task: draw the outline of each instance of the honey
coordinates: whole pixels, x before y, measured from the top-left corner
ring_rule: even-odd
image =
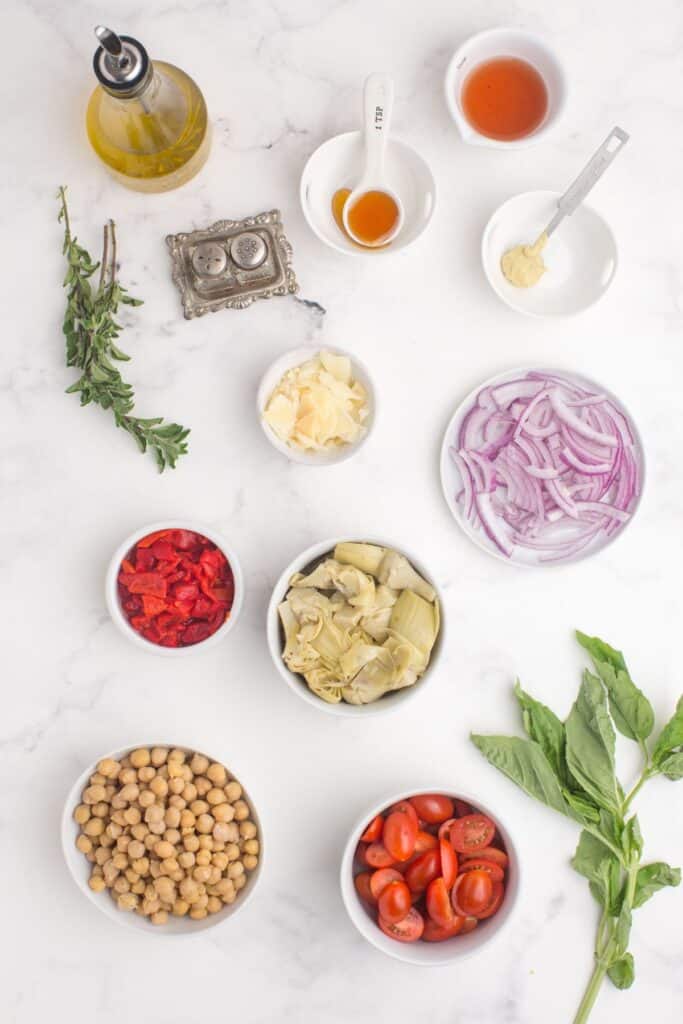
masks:
[[[548,93],[544,79],[532,64],[519,58],[503,56],[482,62],[467,75],[462,88],[461,103],[464,115],[475,130],[484,136],[503,141],[512,141],[526,137],[536,130],[544,120],[548,109]]]
[[[399,217],[399,210],[393,198],[382,190],[370,190],[360,196],[348,213],[348,223],[353,235],[353,240],[369,246],[380,246],[391,234]],[[344,207],[351,193],[350,189],[338,189],[332,199],[332,211],[336,222],[348,237],[343,220]]]

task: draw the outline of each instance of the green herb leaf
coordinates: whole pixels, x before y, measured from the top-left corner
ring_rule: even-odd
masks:
[[[534,742],[516,737],[472,735],[471,739],[491,764],[513,781],[529,795],[562,814],[574,817],[572,810],[565,801],[558,781],[553,770],[540,747]]]
[[[678,753],[683,746],[683,695],[679,700],[673,716],[665,726],[658,739],[653,752],[653,763],[659,770],[670,754]]]
[[[636,908],[641,906],[651,898],[656,892],[665,887],[677,887],[681,881],[681,869],[673,868],[663,862],[653,862],[639,868],[636,878],[636,884],[633,905]]]
[[[643,741],[649,737],[654,726],[654,713],[650,703],[641,690],[636,687],[629,674],[622,653],[614,649],[597,637],[590,637],[577,630],[576,635],[579,642],[590,654],[597,672],[608,691],[610,709],[615,726],[622,734],[631,739]]]
[[[608,714],[605,693],[599,679],[586,670],[577,699],[566,722],[566,757],[570,772],[579,784],[600,807],[619,814],[621,806],[621,793],[615,774],[614,754],[615,746],[615,734]]]
[[[625,825],[622,834],[621,843],[627,863],[635,863],[639,861],[642,854],[643,846],[642,836],[637,817],[633,816]]]
[[[594,835],[584,830],[581,834],[577,848],[571,863],[574,869],[589,880],[591,892],[598,903],[613,913],[617,911],[620,892],[621,871],[619,862],[612,852]]]
[[[635,978],[635,972],[633,956],[629,953],[625,953],[620,959],[610,965],[607,972],[610,979],[617,988],[622,990],[631,987]]]
[[[664,776],[673,781],[680,780],[683,776],[683,752],[668,755],[663,759],[659,765],[659,770]]]
[[[524,727],[528,736],[540,746],[547,760],[553,769],[558,779],[566,785],[569,779],[564,756],[565,740],[565,731],[563,723],[548,707],[533,698],[521,688],[520,681],[516,681],[514,691],[522,713]]]
[[[563,797],[575,813],[577,820],[595,823],[599,823],[600,819],[600,810],[590,798],[585,794],[567,790],[563,788]]]
[[[617,960],[623,957],[627,950],[630,936],[632,921],[631,907],[624,903],[618,916],[614,933],[615,951],[614,955]]]

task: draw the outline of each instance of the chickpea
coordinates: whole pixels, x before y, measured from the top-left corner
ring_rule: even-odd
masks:
[[[102,892],[106,888],[106,884],[103,877],[99,875],[92,874],[89,879],[88,884],[92,891],[97,892]]]
[[[237,877],[234,881],[236,891],[240,890],[246,885],[247,879],[246,875],[242,874],[241,876]]]
[[[119,797],[129,803],[135,802],[140,794],[139,786],[135,783],[130,783],[123,786],[119,793]]]
[[[172,899],[175,891],[175,887],[172,881],[168,877],[162,876],[155,880],[153,887],[159,898],[167,902]]]
[[[186,869],[193,867],[195,864],[195,854],[188,851],[184,851],[177,856],[178,862],[181,868]]]
[[[145,882],[141,879],[131,885],[131,892],[140,895],[144,893],[145,887]]]
[[[131,868],[127,868],[124,873],[126,878],[131,885],[131,887],[140,880],[140,875],[135,871]]]
[[[211,859],[211,863],[215,866],[222,871],[227,867],[229,862],[227,857],[224,852],[214,853]]]
[[[258,859],[256,856],[249,854],[245,854],[242,858],[242,863],[244,867],[247,871],[252,871],[257,867],[258,863]]]
[[[207,910],[209,914],[216,913],[222,908],[222,903],[220,899],[216,896],[210,896],[207,905]]]
[[[120,766],[118,762],[110,758],[107,758],[100,761],[97,766],[97,772],[107,779],[115,778],[120,770]]]
[[[252,821],[247,820],[240,823],[239,830],[241,837],[246,840],[255,838],[257,834],[257,830],[256,826]]]
[[[105,828],[105,834],[117,840],[122,834],[124,829],[120,825],[113,821],[110,821]]]
[[[128,858],[126,854],[122,852],[117,852],[112,858],[112,862],[114,866],[120,870],[123,870],[127,868],[129,863]]]
[[[110,858],[110,852],[107,848],[101,847],[95,851],[95,860],[96,864],[100,866],[106,863]]]
[[[141,876],[145,876],[149,873],[150,862],[149,857],[144,856],[132,860],[131,865],[133,870]]]
[[[123,768],[119,773],[118,780],[121,785],[135,784],[137,781],[137,773],[133,768],[127,767],[129,768]]]
[[[164,812],[162,808],[156,804],[152,804],[146,808],[144,818],[145,821],[148,825],[158,823],[162,823],[163,825]]]
[[[131,765],[135,768],[139,768],[144,767],[150,764],[151,758],[150,751],[145,748],[139,748],[131,752],[130,757]]]
[[[160,747],[156,747],[151,750],[151,764],[158,768],[166,762],[168,755],[168,749]]]
[[[83,825],[87,822],[91,815],[89,807],[85,804],[80,804],[75,808],[73,816],[77,824]]]
[[[82,834],[77,837],[75,845],[79,851],[85,854],[91,852],[93,845],[88,835]]]
[[[203,797],[212,786],[211,782],[206,777],[203,776],[195,778],[194,783],[198,796]]]
[[[207,917],[208,913],[206,909],[197,907],[193,907],[189,912],[189,917],[195,920],[201,920]]]
[[[180,823],[181,819],[181,811],[176,807],[169,807],[166,811],[164,818],[165,824],[170,828],[176,829]]]
[[[180,817],[180,824],[182,828],[194,828],[196,820],[194,813],[190,810],[182,810]]]
[[[205,849],[211,851],[213,850],[213,840],[211,835],[207,833],[208,834],[201,834],[199,837],[199,841],[200,849]]]
[[[177,794],[172,794],[168,800],[169,808],[174,808],[180,811],[185,810],[187,802],[183,797]]]
[[[209,780],[217,786],[225,786],[227,782],[227,772],[223,765],[216,763],[211,763],[204,773]]]
[[[185,803],[190,803],[196,799],[198,795],[196,786],[191,782],[187,782],[184,787],[181,794],[182,798],[187,802]]]
[[[208,802],[199,799],[194,801],[190,804],[190,811],[197,817],[202,814],[208,813],[210,809]]]
[[[143,840],[148,835],[149,831],[145,823],[140,823],[133,826],[130,831],[132,836],[139,841]]]
[[[186,851],[195,852],[200,849],[199,839],[196,835],[192,834],[187,836],[183,840],[183,845]]]
[[[154,879],[158,878],[161,874],[160,865],[158,861],[150,861],[150,876]]]
[[[117,851],[125,853],[128,851],[128,847],[131,840],[131,836],[124,834],[117,838],[116,843],[116,847]]]
[[[235,813],[235,820],[239,822],[245,821],[249,817],[250,811],[246,802],[242,800],[238,800],[233,804]]]
[[[171,875],[178,871],[179,867],[178,860],[174,856],[162,860],[160,866],[162,875]]]
[[[174,902],[172,912],[174,916],[184,916],[188,913],[189,909],[189,905],[184,899],[178,899]]]
[[[168,921],[168,913],[165,909],[161,909],[151,915],[150,919],[154,925],[165,925]]]
[[[127,803],[117,792],[111,799],[110,803],[112,808],[117,810],[122,809],[120,810],[126,809]]]
[[[145,783],[149,783],[156,775],[156,769],[150,765],[138,769],[137,776],[138,774],[138,780]]]
[[[239,860],[238,860],[228,865],[227,874],[228,878],[232,879],[233,881],[243,874],[245,869],[243,863]]]
[[[119,874],[115,880],[112,887],[114,891],[120,894],[127,893],[130,891],[130,884],[127,879],[123,875]]]
[[[207,866],[201,866],[201,865],[194,868],[192,875],[195,881],[202,883],[208,882],[211,876],[211,869]]]
[[[121,768],[129,768],[131,765],[129,754],[120,759],[120,764]]]
[[[240,854],[239,846],[235,843],[231,843],[226,847],[225,854],[230,862],[235,861],[239,858]]]
[[[138,800],[139,805],[144,809],[147,809],[155,804],[156,798],[153,792],[149,789],[145,789],[140,792]]]
[[[203,813],[198,816],[196,824],[197,831],[205,834],[211,832],[215,824],[214,819],[210,814]]]
[[[197,865],[201,866],[205,866],[211,863],[211,852],[205,849],[200,849],[195,858]]]
[[[146,915],[150,915],[157,912],[160,908],[161,904],[159,899],[155,897],[151,899],[145,897],[142,904],[142,912]]]
[[[153,848],[155,854],[162,860],[173,856],[175,852],[174,846],[170,843],[163,840],[158,840]]]
[[[130,892],[125,892],[118,897],[117,902],[118,909],[130,911],[135,909],[138,904],[138,897],[134,894]]]
[[[144,843],[136,839],[134,839],[129,842],[127,853],[131,859],[136,860],[144,856],[145,854],[145,848]]]
[[[89,780],[91,785],[100,785],[104,786],[106,782],[106,777],[97,771],[91,775]]]
[[[225,795],[229,802],[233,803],[241,798],[242,794],[242,788],[240,784],[233,780],[224,787]]]
[[[217,805],[212,808],[212,813],[217,822],[228,823],[232,821],[235,813],[232,805],[226,802],[224,802]]]
[[[169,760],[168,765],[168,774],[171,781],[179,784],[179,788],[171,791],[180,793],[184,787],[185,780],[183,776],[182,765],[176,761]]]
[[[110,821],[121,826],[123,829],[127,823],[125,816],[126,811],[120,810],[113,810],[110,815]]]
[[[83,801],[85,804],[92,805],[104,801],[106,794],[104,785],[95,784],[87,787],[83,794]]]
[[[186,752],[178,748],[174,748],[169,752],[168,757],[168,762],[172,762],[185,763],[187,756]]]
[[[103,819],[108,817],[110,813],[110,805],[105,801],[100,801],[91,807],[92,815]]]
[[[214,806],[225,802],[225,795],[222,789],[213,786],[207,793],[205,797],[206,800],[209,805]]]
[[[136,825],[140,823],[142,817],[141,812],[137,806],[130,806],[122,813],[126,824],[132,825]]]
[[[174,846],[180,842],[181,836],[180,832],[176,829],[170,828],[166,829],[163,835],[164,840],[168,842]]]
[[[235,887],[233,880],[226,878],[222,878],[215,886],[218,894],[223,898],[228,895],[232,894],[234,898]]]
[[[248,855],[256,855],[259,853],[260,845],[258,840],[254,839],[247,839],[243,844],[243,852]]]
[[[158,822],[153,822],[148,825],[150,832],[157,836],[161,836],[165,830],[165,825],[163,821]]]
[[[212,832],[213,838],[219,842],[225,842],[228,840],[230,833],[227,823],[217,822],[214,826]]]
[[[103,820],[100,818],[92,818],[87,821],[83,827],[83,831],[88,837],[100,836],[104,831],[105,826]]]
[[[226,843],[219,841],[214,839],[212,843],[212,850],[214,853],[223,852],[226,846]]]
[[[179,888],[181,896],[189,903],[192,904],[198,900],[200,893],[199,887],[196,882],[191,877],[186,877],[180,884]]]
[[[166,796],[168,792],[169,786],[165,779],[158,776],[156,776],[149,782],[149,788],[156,797],[162,798]]]
[[[113,847],[118,841],[109,836],[105,832],[97,840],[102,847],[107,848]]]
[[[227,842],[237,843],[239,839],[239,832],[238,825],[236,822],[232,822],[227,825],[230,830],[230,834]]]
[[[190,762],[190,766],[195,775],[204,775],[209,765],[209,759],[202,755],[195,752]]]

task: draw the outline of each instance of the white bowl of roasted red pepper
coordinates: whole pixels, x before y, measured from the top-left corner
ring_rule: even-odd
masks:
[[[413,791],[390,796],[364,814],[352,831],[341,862],[341,893],[351,920],[366,939],[383,952],[399,960],[425,966],[450,964],[483,948],[501,931],[513,912],[519,885],[519,869],[516,851],[508,830],[477,800],[439,788]]]
[[[243,575],[236,553],[221,535],[205,525],[187,521],[171,520],[144,526],[123,541],[114,554],[107,571],[105,593],[108,608],[114,622],[123,634],[138,646],[155,653],[178,656],[205,649],[222,640],[233,627],[240,613],[244,592]]]

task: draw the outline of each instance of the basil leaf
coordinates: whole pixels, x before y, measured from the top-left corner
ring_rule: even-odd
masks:
[[[579,642],[589,653],[593,661],[595,669],[608,691],[610,710],[615,724],[620,733],[628,738],[636,740],[644,740],[649,737],[654,726],[654,714],[651,704],[642,692],[632,681],[621,652],[617,651],[596,637],[589,637],[577,630],[576,635]]]
[[[595,836],[584,830],[581,834],[577,848],[571,863],[574,869],[589,880],[591,893],[600,905],[609,909],[611,913],[616,913],[620,896],[621,884],[621,869],[618,861],[609,849]]]
[[[683,752],[668,755],[659,765],[660,772],[673,782],[683,778]]]
[[[608,714],[605,692],[599,679],[586,669],[577,699],[566,722],[566,756],[569,770],[579,784],[600,807],[619,814],[621,806],[621,793],[615,774],[614,756],[615,744],[615,733]]]
[[[529,795],[562,814],[575,817],[565,801],[558,781],[540,746],[533,742],[516,737],[471,735],[472,741],[492,765],[497,768],[521,788]]]
[[[618,959],[623,957],[627,949],[630,935],[632,920],[631,910],[627,904],[624,904],[619,914],[614,934],[615,944],[615,957]]]
[[[635,977],[635,972],[633,956],[629,953],[625,953],[623,957],[610,965],[607,972],[610,979],[618,989],[627,989],[633,984]]]
[[[636,883],[633,904],[634,908],[640,907],[658,891],[665,887],[677,887],[681,881],[681,869],[673,868],[662,862],[655,862],[640,867],[636,877]]]
[[[600,811],[587,795],[576,792],[572,792],[563,788],[562,792],[565,800],[576,814],[580,820],[592,822],[597,824],[600,820]]]
[[[659,768],[668,755],[678,751],[683,745],[683,695],[679,700],[673,716],[665,726],[658,739],[653,752],[653,764]]]
[[[626,824],[623,831],[621,839],[621,843],[627,862],[634,863],[640,860],[643,848],[642,836],[637,817],[633,816]]]
[[[539,745],[558,778],[566,785],[569,780],[564,756],[565,742],[565,732],[564,725],[551,709],[533,698],[521,688],[518,680],[514,688],[515,695],[522,711],[524,728],[528,736]]]

